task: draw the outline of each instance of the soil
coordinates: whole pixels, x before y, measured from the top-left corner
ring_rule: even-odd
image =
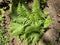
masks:
[[[47,30],[42,37],[40,42],[42,45],[47,45],[45,44],[47,41],[51,41],[53,45],[60,45],[60,41],[58,40],[58,37],[60,36],[60,0],[49,0],[47,1],[47,6],[46,5],[43,11],[48,11],[49,12],[49,14],[51,16],[51,18],[54,23],[52,25],[49,26],[49,29],[47,29]],[[0,0],[0,8],[2,8],[2,7],[6,7],[6,9],[4,11],[6,12],[4,13],[5,16],[4,16],[4,26],[5,28],[4,29],[8,29],[8,26],[10,24],[11,20],[10,18],[9,15],[11,12],[9,4],[10,4],[10,0]],[[10,40],[7,45],[24,45],[25,44],[25,41],[24,41],[22,43],[19,41],[17,37],[14,37],[11,39]],[[31,2],[33,0],[27,1],[28,3],[27,4],[28,4],[28,6],[31,9],[32,8],[32,2]],[[47,7],[47,6],[49,6]]]

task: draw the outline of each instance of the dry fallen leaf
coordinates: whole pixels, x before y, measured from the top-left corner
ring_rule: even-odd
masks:
[[[60,17],[60,14],[58,14],[56,15]]]

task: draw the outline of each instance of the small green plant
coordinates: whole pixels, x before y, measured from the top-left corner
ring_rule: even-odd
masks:
[[[29,10],[27,7],[26,3],[22,2],[23,3],[18,3],[18,6],[16,7],[13,6],[12,9],[14,10],[11,12],[14,12],[10,15],[12,19],[12,21],[9,26],[9,29],[11,33],[11,37],[14,36],[18,36],[21,41],[26,40],[28,44],[26,45],[32,44],[30,43],[35,43],[36,44],[42,36],[44,34],[45,28],[49,28],[47,27],[52,24],[50,17],[49,15],[48,17],[48,13],[44,13],[42,9],[40,8],[41,4],[39,6],[38,0],[33,0],[33,3],[32,10]]]
[[[0,29],[0,45],[7,45],[7,40],[8,42],[7,35],[5,37],[3,33],[6,32],[2,29]]]
[[[0,17],[0,45],[7,45],[7,38],[4,38],[4,32],[6,32],[3,26],[3,22],[4,18],[3,19],[4,15],[4,11],[1,7],[0,12],[1,10],[0,14],[1,12]]]

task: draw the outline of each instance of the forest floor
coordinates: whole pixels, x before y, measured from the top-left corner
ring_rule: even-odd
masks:
[[[60,41],[58,39],[60,36],[60,0],[48,0],[47,2],[47,6],[44,6],[46,7],[42,10],[44,11],[48,11],[50,16],[51,16],[52,21],[54,22],[51,26],[50,25],[48,30],[47,28],[47,30],[42,37],[40,42],[38,42],[42,44],[40,45],[45,45],[46,42],[50,41],[54,44],[52,45],[60,45]],[[9,16],[9,15],[11,12],[9,4],[10,6],[10,0],[6,0],[4,1],[0,0],[0,8],[4,7],[5,6],[6,7],[4,15],[5,15],[4,20],[5,18],[4,25],[4,29],[8,29],[8,25],[10,24],[11,20]],[[19,44],[24,45],[25,41],[22,42],[22,43],[16,38],[18,37],[14,37],[13,39],[9,41],[8,45],[21,45]],[[32,3],[28,3],[29,8],[31,8]],[[1,14],[1,10],[0,12]]]

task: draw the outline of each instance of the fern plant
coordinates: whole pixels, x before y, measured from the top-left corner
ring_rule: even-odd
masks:
[[[16,9],[12,11],[13,13],[9,16],[11,16],[12,21],[9,26],[9,29],[11,33],[11,37],[14,36],[19,36],[19,38],[21,41],[26,40],[28,44],[27,45],[31,44],[32,43],[36,44],[42,36],[44,34],[45,28],[48,28],[49,24],[50,26],[52,22],[51,21],[50,16],[47,15],[49,14],[42,12],[44,11],[40,8],[41,4],[38,3],[38,0],[33,0],[33,3],[32,10],[29,10],[27,7],[26,3],[22,2],[23,3],[18,3],[18,6],[16,7],[12,7],[12,9]],[[15,12],[13,12],[13,11],[14,11]]]

